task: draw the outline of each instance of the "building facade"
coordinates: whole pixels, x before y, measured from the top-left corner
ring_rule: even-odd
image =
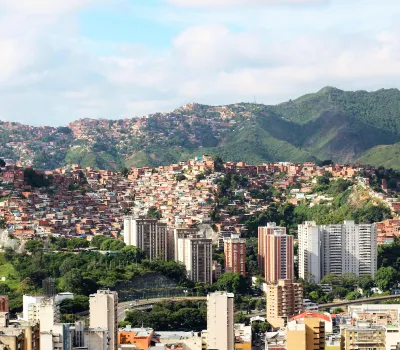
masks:
[[[224,239],[224,250],[225,272],[229,272],[238,273],[246,277],[246,240],[236,237]]]
[[[375,326],[367,324],[361,324],[359,325],[343,328],[341,331],[341,350],[373,349],[376,350],[386,350],[385,327],[381,326]]]
[[[316,317],[306,317],[301,321],[297,321],[295,320],[288,323],[287,328],[287,350],[325,350],[325,323],[320,318]]]
[[[276,283],[267,285],[266,296],[266,316],[267,320],[275,329],[283,326],[288,322],[288,318],[299,313],[303,310],[303,285],[298,283],[294,283],[290,280],[280,280]]]
[[[178,238],[178,253],[177,251],[178,256],[177,261],[185,265],[186,267],[187,275],[189,279],[195,282],[204,282],[202,283],[212,284],[213,265],[212,262],[212,239],[197,236],[193,237],[190,236],[185,238]]]
[[[306,222],[298,227],[299,249],[299,277],[319,283],[324,276],[330,273],[340,275],[347,273],[354,273],[359,276],[362,275],[369,275],[373,278],[377,269],[377,232],[375,224],[355,224],[354,221],[345,221],[344,224],[318,226],[313,222]]]
[[[124,241],[126,245],[131,245],[139,248],[144,251],[148,259],[151,260],[161,259],[166,260],[168,252],[168,238],[167,225],[158,221],[159,220],[142,217],[137,218],[132,216],[126,216],[124,219]]]
[[[223,292],[219,292],[212,293],[207,296],[207,341],[208,345],[207,349],[212,350],[233,350],[235,346],[234,317],[234,295],[231,293]]]
[[[275,223],[268,223],[267,226],[258,228],[258,265],[261,273],[264,277],[267,283],[269,282],[273,283],[279,280],[293,280],[294,276],[294,251],[293,236],[286,234],[286,228],[282,227],[278,227]]]
[[[96,294],[90,295],[89,300],[90,312],[89,327],[92,329],[108,330],[109,346],[109,350],[116,350],[118,342],[118,296],[117,292],[106,290],[98,290]]]

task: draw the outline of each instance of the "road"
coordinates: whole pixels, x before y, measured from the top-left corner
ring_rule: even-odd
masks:
[[[128,310],[133,310],[140,307],[146,306],[150,306],[156,303],[164,301],[183,301],[187,300],[194,301],[207,300],[207,297],[178,297],[172,298],[168,297],[170,298],[164,298],[146,299],[140,300],[136,305],[134,301],[129,301],[123,302],[118,304],[118,321],[123,321],[125,318],[125,311]],[[130,304],[135,304],[131,307]]]
[[[347,301],[336,302],[324,304],[320,304],[317,309],[325,309],[334,307],[345,306],[355,304],[370,303],[378,301],[383,301],[387,300],[400,299],[400,295],[389,295],[385,296],[376,297],[368,298],[364,298],[355,300]]]

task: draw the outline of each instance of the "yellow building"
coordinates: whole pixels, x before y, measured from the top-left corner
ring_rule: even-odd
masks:
[[[289,280],[280,280],[275,284],[271,284],[267,285],[266,298],[267,305],[266,306],[266,317],[268,322],[275,328],[279,328],[284,326],[288,318],[299,313],[303,310],[303,284],[295,283]]]
[[[386,345],[385,328],[386,327],[360,323],[356,326],[352,326],[341,329],[341,350],[367,350],[371,349],[378,350],[385,350]]]
[[[292,321],[288,323],[287,328],[287,350],[325,350],[325,322],[317,317],[305,317],[303,321]]]
[[[252,348],[252,330],[251,326],[247,326],[244,324],[235,324],[234,326],[235,338],[235,350],[251,350]]]

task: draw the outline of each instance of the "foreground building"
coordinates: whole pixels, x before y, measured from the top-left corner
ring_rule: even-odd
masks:
[[[159,220],[142,217],[125,216],[124,221],[124,241],[126,245],[131,245],[139,248],[144,251],[147,257],[150,261],[158,259],[166,260],[168,251],[167,244],[168,238],[167,225],[158,221]]]
[[[108,330],[109,346],[109,350],[116,350],[118,342],[117,336],[118,334],[118,296],[117,292],[106,290],[98,290],[96,294],[92,294],[89,298],[90,314],[88,337],[94,338],[98,338],[99,343],[104,343],[104,338],[106,338],[104,332]],[[92,339],[90,340],[93,342],[96,340]]]
[[[294,283],[290,280],[279,280],[276,284],[267,284],[266,299],[266,317],[268,322],[275,328],[279,328],[285,325],[290,317],[299,313],[303,310],[303,285],[298,283]]]
[[[372,325],[365,323],[354,326],[347,327],[341,330],[341,350],[355,350],[360,349],[386,350],[386,346],[385,327],[381,326]]]
[[[287,350],[325,350],[325,323],[318,317],[306,317],[301,321],[295,320],[288,323],[287,328]]]
[[[286,234],[286,228],[277,226],[275,223],[268,223],[266,227],[258,227],[258,264],[261,274],[264,276],[267,283],[269,282],[273,283],[279,280],[294,280],[294,251],[293,236]]]
[[[357,224],[353,221],[345,221],[344,224],[318,226],[313,222],[306,222],[298,227],[299,251],[299,276],[304,279],[310,280],[319,283],[324,276],[330,273],[340,275],[347,273],[354,273],[359,276],[364,275],[369,275],[373,278],[377,270],[377,232],[375,224]]]
[[[208,350],[233,350],[235,347],[234,314],[234,296],[232,293],[222,292],[216,292],[208,295],[207,300],[207,336]]]

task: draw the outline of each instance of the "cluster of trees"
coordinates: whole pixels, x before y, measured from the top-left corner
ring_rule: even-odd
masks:
[[[135,327],[150,327],[162,331],[197,331],[199,332],[207,328],[207,307],[205,301],[178,301],[174,302],[163,302],[154,304],[151,311],[145,312],[139,310],[127,311],[125,320],[119,323],[120,328],[121,327],[128,325]]]
[[[147,273],[157,271],[185,286],[192,286],[186,277],[186,272],[183,266],[172,261],[149,261],[144,259],[144,253],[135,247],[127,246],[116,252],[104,255],[98,252],[80,252],[76,254],[67,252],[61,253],[45,253],[41,250],[33,248],[34,243],[30,254],[18,254],[8,248],[5,253],[0,254],[0,265],[6,264],[13,267],[13,275],[7,276],[7,280],[0,283],[0,290],[9,295],[13,309],[17,309],[22,306],[22,294],[40,293],[43,280],[48,277],[56,278],[57,291],[68,291],[80,295],[88,295],[95,292],[99,288],[112,288],[123,282],[129,281],[136,276],[141,276]]]
[[[27,185],[38,188],[45,187],[49,187],[50,183],[49,179],[45,177],[43,173],[37,173],[34,169],[30,168],[26,168],[24,171],[24,179]]]
[[[120,250],[126,246],[126,245],[123,241],[106,236],[99,235],[94,237],[93,238],[90,242],[91,246],[95,247],[101,250],[105,250],[116,251]]]
[[[372,279],[370,275],[358,276],[352,273],[347,273],[342,275],[328,274],[321,280],[321,284],[327,284],[332,286],[332,292],[326,293],[323,291],[321,286],[309,281],[303,281],[305,290],[305,295],[312,301],[318,303],[324,303],[331,302],[335,299],[342,299],[353,300],[358,299],[364,296],[372,296],[371,288],[375,286],[384,292],[389,292],[391,288],[396,287],[399,282],[400,284],[400,274],[394,267],[388,266],[390,267],[380,267],[375,275],[375,279]],[[363,294],[358,291],[358,287],[362,290]]]

